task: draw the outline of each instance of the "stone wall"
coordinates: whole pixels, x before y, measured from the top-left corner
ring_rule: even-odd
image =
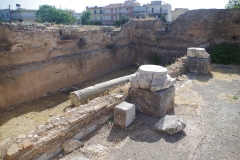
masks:
[[[107,33],[101,29],[81,30],[78,28],[63,28],[59,29],[53,28],[31,26],[21,25],[7,25],[3,28],[6,36],[4,38],[11,42],[11,46],[8,51],[4,50],[0,52],[0,107],[4,107],[13,104],[24,101],[36,99],[56,90],[65,87],[88,80],[131,65],[132,62],[128,41],[121,37],[127,37],[127,31],[123,31],[117,34],[115,32]],[[107,44],[111,41],[115,41],[114,49],[107,48]]]
[[[41,25],[0,25],[0,40],[4,39],[0,46],[0,108],[23,101],[31,100],[40,97],[56,90],[60,88],[67,87],[98,76],[103,75],[115,70],[124,68],[133,64],[137,64],[152,63],[152,58],[161,58],[159,63],[164,66],[173,63],[176,59],[185,55],[188,47],[196,47],[204,44],[226,42],[233,42],[240,43],[240,9],[222,10],[211,9],[207,10],[196,10],[190,11],[182,15],[170,24],[163,23],[159,20],[152,19],[140,20],[134,20],[122,26],[121,30],[113,30],[113,28],[103,27],[98,27],[90,29],[86,28],[60,27],[61,28],[48,27]]]
[[[132,28],[134,37],[132,42],[132,46],[134,46],[133,54],[134,58],[134,62],[141,64],[150,62],[151,57],[155,54],[162,57],[161,64],[164,65],[171,63],[177,58],[186,55],[187,47],[197,47],[200,45],[225,42],[240,43],[240,9],[233,9],[229,10],[221,9],[203,9],[199,10],[194,10],[187,12],[179,17],[170,24],[165,24],[158,20],[134,20],[129,24]]]

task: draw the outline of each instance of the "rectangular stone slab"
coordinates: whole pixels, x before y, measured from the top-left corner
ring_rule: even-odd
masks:
[[[141,112],[147,113],[147,114],[161,118],[163,116],[174,107],[175,87],[176,86],[171,86],[170,88],[155,92],[152,92],[148,90],[138,89],[131,88],[129,92],[128,96],[126,100],[127,102],[135,104],[137,110]]]

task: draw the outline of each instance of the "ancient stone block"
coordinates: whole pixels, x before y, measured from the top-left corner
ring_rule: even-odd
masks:
[[[65,153],[69,153],[78,148],[84,146],[84,143],[76,140],[71,139],[62,144],[62,147]]]
[[[135,104],[137,110],[157,117],[161,117],[163,116],[174,107],[175,87],[175,86],[170,87],[170,88],[155,92],[152,92],[148,90],[139,89],[131,88],[129,92],[128,96],[126,100],[127,102]]]
[[[15,142],[7,151],[6,159],[11,159],[17,156],[22,150],[22,149],[19,145],[18,146]]]
[[[175,134],[181,131],[186,127],[186,123],[182,120],[177,118],[176,116],[172,115],[168,115],[164,116],[164,117],[160,119],[158,123],[156,123],[155,128],[156,131],[162,132],[173,135],[174,134]]]
[[[209,58],[209,55],[204,48],[197,48],[191,47],[193,48],[188,48],[187,52],[187,56],[191,58]]]
[[[133,121],[135,117],[135,106],[136,105],[125,102],[122,102],[122,103],[116,106],[115,105],[114,114],[114,123],[119,126],[123,128],[125,128],[130,125]]]
[[[134,88],[149,89],[154,92],[160,90],[162,90],[168,88],[174,84],[175,83],[175,79],[171,78],[168,74],[167,76],[167,69],[163,67],[156,65],[141,65],[143,66],[139,67],[138,72],[135,76],[131,78],[131,86]]]
[[[22,146],[24,151],[25,151],[29,150],[33,148],[33,144],[29,139],[25,139],[24,141],[23,139]]]
[[[189,58],[185,59],[185,62],[186,70],[193,72],[197,72],[202,74],[206,74],[209,73],[210,69],[211,59],[209,58],[191,58],[187,57]]]

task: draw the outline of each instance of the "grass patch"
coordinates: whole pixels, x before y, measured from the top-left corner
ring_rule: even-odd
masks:
[[[235,100],[238,100],[238,97],[236,96],[231,97]]]

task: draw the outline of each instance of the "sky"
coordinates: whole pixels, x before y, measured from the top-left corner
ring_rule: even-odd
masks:
[[[8,7],[10,3],[11,9],[16,9],[16,4],[21,4],[22,9],[23,8],[30,9],[38,9],[39,5],[47,4],[49,5],[53,5],[57,8],[59,8],[66,9],[64,8],[76,10],[74,11],[78,12],[81,12],[85,10],[86,6],[102,6],[107,5],[111,3],[124,3],[124,0],[73,0],[0,0],[0,8],[3,9],[9,8]],[[228,2],[230,0],[163,0],[163,2],[168,3],[172,5],[172,11],[176,8],[187,8],[191,10],[196,9],[205,9],[212,8],[223,9]],[[136,0],[142,4],[146,4],[151,2],[151,0]]]

